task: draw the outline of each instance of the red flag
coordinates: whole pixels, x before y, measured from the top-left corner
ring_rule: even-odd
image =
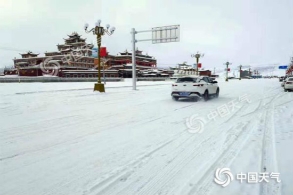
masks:
[[[107,52],[106,47],[101,47],[100,50],[100,57],[106,57],[107,56]]]

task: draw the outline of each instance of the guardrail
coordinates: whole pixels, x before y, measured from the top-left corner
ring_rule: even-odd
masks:
[[[169,81],[170,79],[170,77],[137,77],[137,81]]]
[[[21,82],[25,83],[32,82],[97,82],[97,78],[73,78],[55,77],[0,77],[0,83],[12,83]],[[124,81],[124,78],[123,78],[110,77],[105,79],[107,83],[108,82],[119,82]],[[104,80],[102,77],[101,79],[102,83]]]

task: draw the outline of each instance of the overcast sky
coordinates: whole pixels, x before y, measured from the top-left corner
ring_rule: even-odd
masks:
[[[202,61],[204,67],[209,68],[213,67],[222,68],[227,60],[231,61],[233,66],[252,64],[288,64],[290,58],[293,54],[293,0],[61,0],[0,0],[0,67],[13,66],[13,57],[20,58],[19,52],[29,50],[43,54],[46,51],[57,51],[56,45],[64,42],[63,38],[75,31],[82,35],[90,43],[96,43],[95,37],[91,34],[86,34],[83,29],[84,23],[88,22],[93,27],[96,20],[101,18],[103,26],[108,23],[116,27],[116,32],[111,36],[103,36],[102,45],[107,47],[110,54],[116,54],[125,50],[131,51],[131,28],[138,30],[148,30],[153,27],[180,24],[180,42],[173,43],[155,44],[148,42],[138,42],[136,47],[157,58],[159,66],[165,66],[174,65],[185,61],[192,65],[196,60],[190,56],[198,51],[206,53]],[[151,38],[151,33],[137,34],[137,39]]]

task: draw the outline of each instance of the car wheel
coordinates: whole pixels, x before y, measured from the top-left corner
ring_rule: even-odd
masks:
[[[287,92],[288,90],[284,88],[284,92]]]
[[[215,97],[218,98],[219,96],[219,89],[218,87],[216,93]]]
[[[206,90],[203,96],[204,100],[204,101],[208,101],[209,97],[209,94],[207,90]]]
[[[173,97],[174,100],[177,101],[179,100],[179,97]]]

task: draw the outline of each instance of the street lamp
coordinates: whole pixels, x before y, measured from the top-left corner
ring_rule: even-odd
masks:
[[[228,71],[229,67],[228,69],[229,65],[233,64],[227,61],[224,65],[226,65],[226,80],[228,83]]]
[[[94,91],[105,92],[104,84],[101,83],[101,77],[100,72],[101,68],[100,64],[101,64],[100,58],[100,54],[101,40],[102,36],[106,34],[110,36],[111,35],[114,33],[115,29],[115,27],[111,27],[111,29],[109,24],[106,25],[106,28],[102,27],[101,24],[101,20],[99,20],[95,23],[95,27],[90,30],[88,30],[88,26],[90,26],[86,23],[84,27],[86,33],[93,33],[94,36],[95,34],[97,38],[98,52],[98,83],[96,83],[94,87]]]
[[[198,52],[196,54],[192,54],[191,56],[192,58],[196,58],[196,67],[197,65],[196,71],[197,75],[199,75],[198,72],[198,68],[199,58],[205,57],[203,56],[205,55]]]

